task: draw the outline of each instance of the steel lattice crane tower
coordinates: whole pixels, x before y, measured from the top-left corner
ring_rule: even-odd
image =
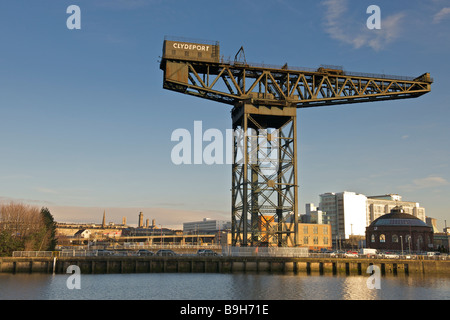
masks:
[[[398,99],[415,98],[431,91],[432,80],[427,72],[416,78],[345,72],[341,67],[329,66],[322,66],[316,69],[291,67],[286,64],[281,66],[249,64],[245,60],[243,48],[240,49],[233,60],[226,61],[220,58],[220,47],[218,42],[200,41],[165,37],[160,67],[164,72],[163,88],[227,104],[233,106],[231,113],[234,132],[233,143],[232,188],[232,245],[247,246],[299,246],[298,227],[297,134],[297,109],[302,108]]]

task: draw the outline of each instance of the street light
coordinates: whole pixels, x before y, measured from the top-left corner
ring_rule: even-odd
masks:
[[[403,257],[403,238],[400,234],[401,243],[401,247],[402,255]]]

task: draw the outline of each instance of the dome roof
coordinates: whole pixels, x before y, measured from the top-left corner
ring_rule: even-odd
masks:
[[[424,227],[429,227],[426,223],[414,216],[410,214],[405,213],[401,207],[396,207],[391,210],[391,212],[380,217],[374,220],[370,225],[370,227],[388,226],[397,227],[405,226]]]

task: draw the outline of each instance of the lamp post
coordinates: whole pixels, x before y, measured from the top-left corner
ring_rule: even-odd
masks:
[[[401,247],[402,257],[403,255],[403,238],[400,234],[401,243]]]

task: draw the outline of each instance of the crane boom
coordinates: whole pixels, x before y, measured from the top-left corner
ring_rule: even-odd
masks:
[[[347,72],[342,70],[320,67],[316,69],[300,68],[281,66],[243,63],[239,61],[225,61],[218,58],[214,61],[193,60],[182,57],[172,57],[164,55],[161,62],[161,69],[165,71],[163,88],[232,105],[238,102],[246,102],[276,106],[294,106],[298,108],[375,101],[411,98],[418,97],[430,91],[432,80],[428,72],[416,78]]]

